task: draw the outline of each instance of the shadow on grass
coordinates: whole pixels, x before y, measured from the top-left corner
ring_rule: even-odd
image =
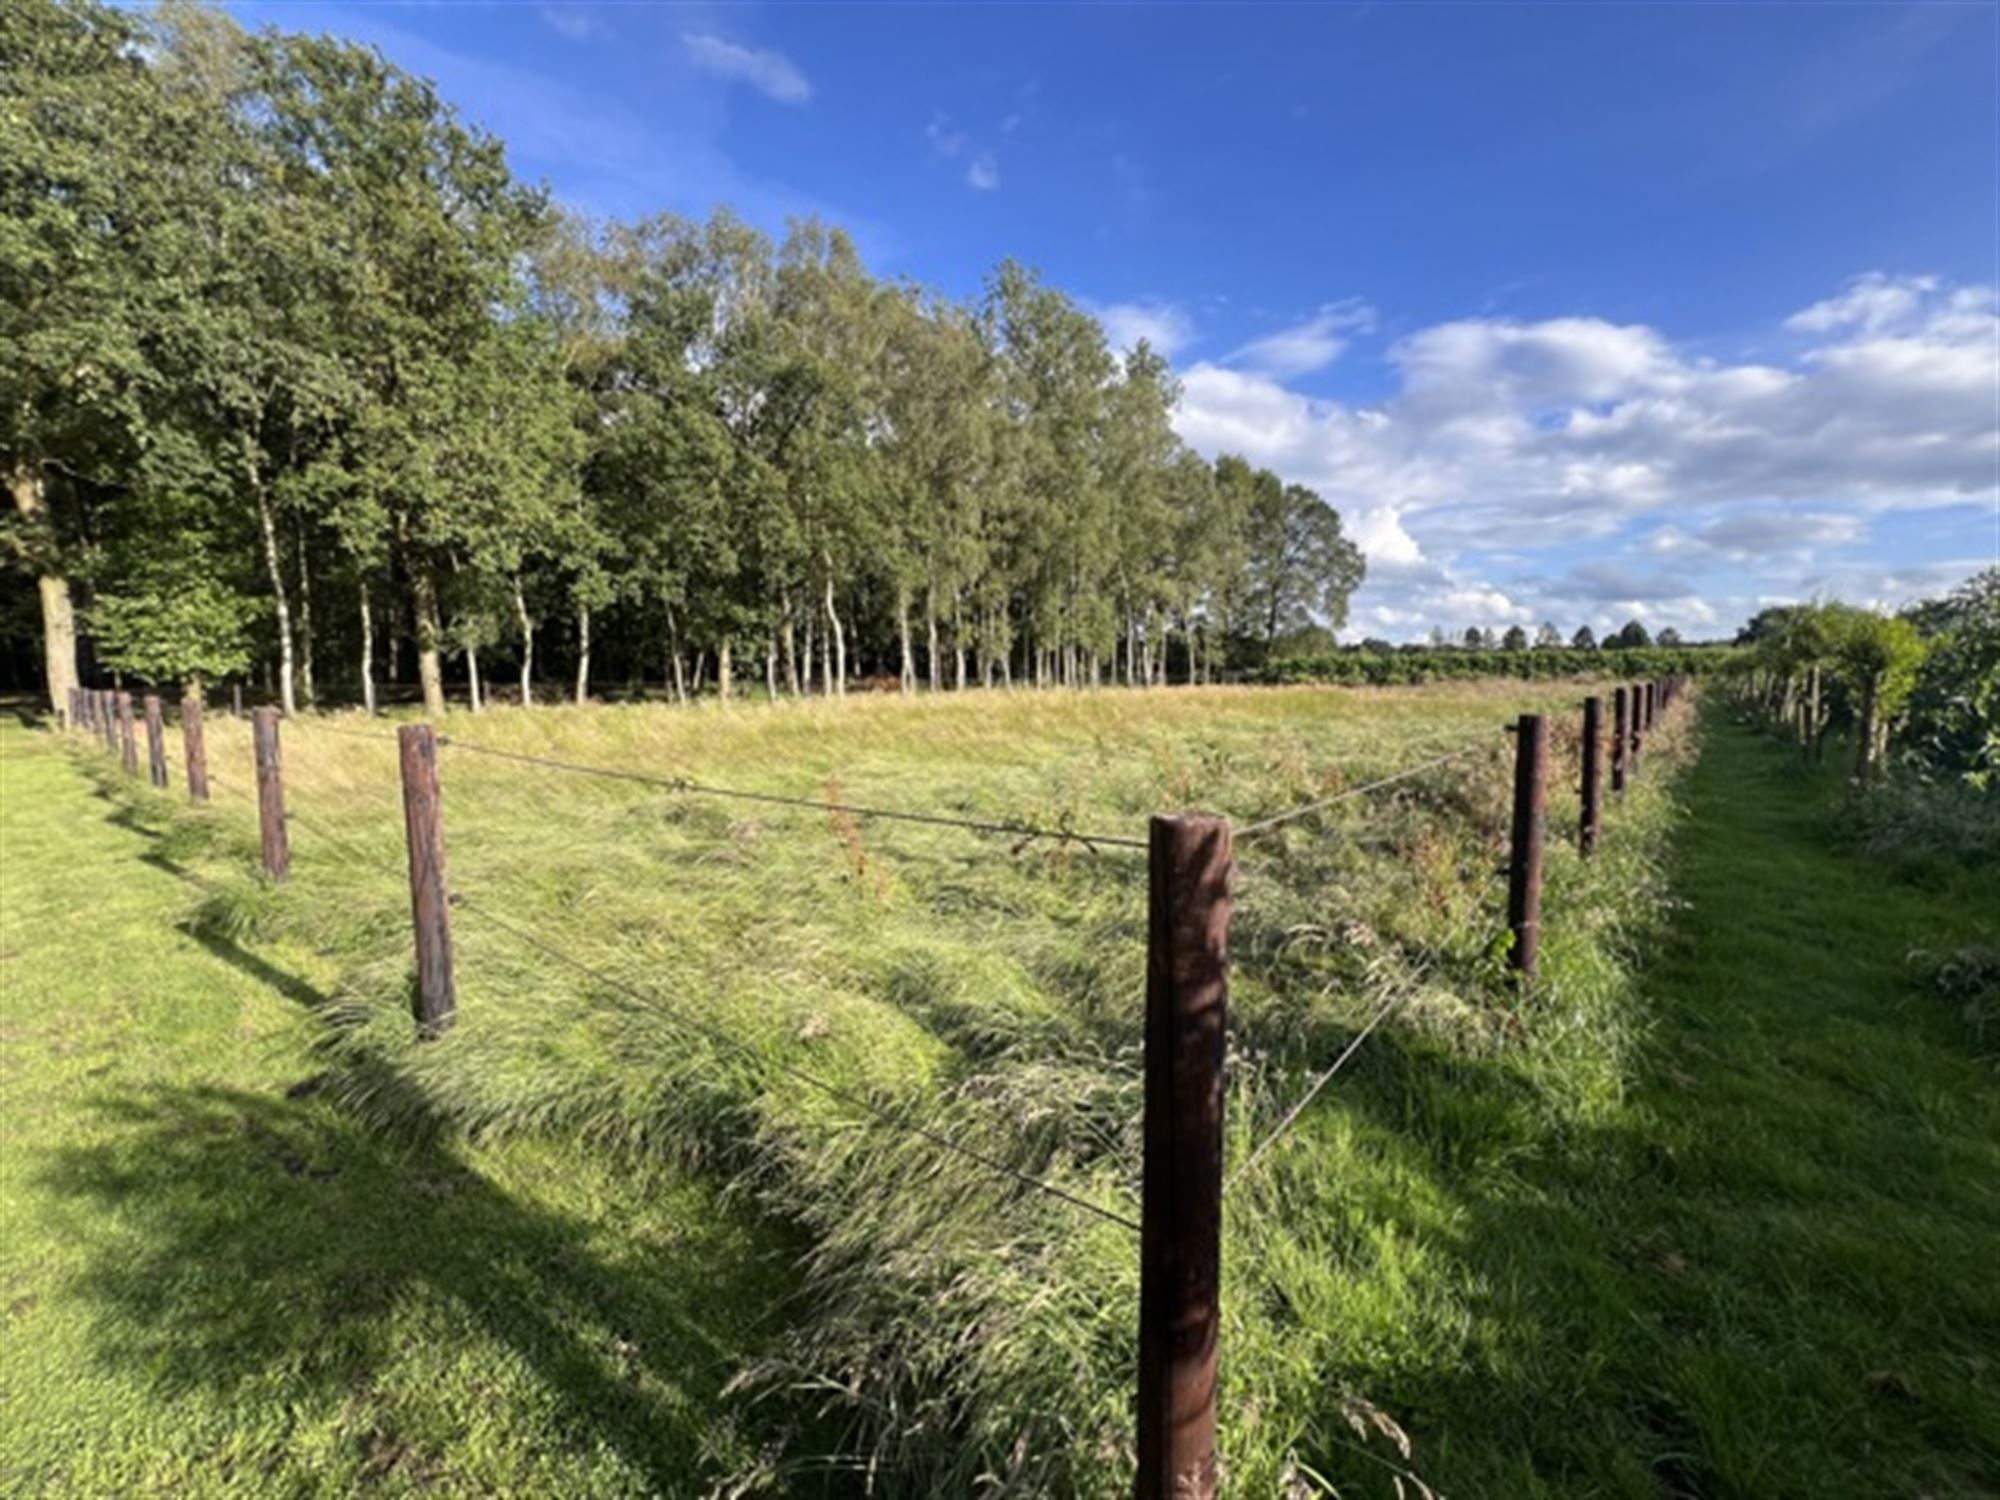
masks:
[[[591,1248],[591,1224],[515,1200],[434,1141],[383,1140],[313,1097],[308,1084],[283,1099],[217,1087],[158,1087],[97,1102],[87,1144],[61,1151],[41,1175],[45,1184],[119,1230],[98,1241],[70,1291],[91,1306],[98,1356],[108,1364],[142,1372],[168,1397],[202,1390],[226,1404],[276,1401],[310,1419],[339,1421],[348,1458],[363,1475],[392,1464],[406,1482],[458,1461],[459,1425],[499,1415],[512,1462],[598,1465],[608,1450],[631,1483],[668,1496],[700,1494],[720,1462],[743,1463],[747,1440],[724,1392],[731,1373],[762,1341],[782,1335],[768,1311],[781,1303],[783,1254],[717,1212],[617,1228],[615,1260]]]
[[[1625,1094],[1610,1111],[1555,1127],[1505,1067],[1378,1046],[1359,1055],[1337,1098],[1402,1192],[1349,1183],[1321,1239],[1342,1263],[1399,1269],[1378,1247],[1386,1226],[1449,1264],[1466,1313],[1430,1357],[1398,1363],[1363,1349],[1324,1371],[1329,1388],[1354,1382],[1411,1428],[1425,1476],[1453,1495],[1674,1497],[2000,1494],[2000,1275],[1991,1248],[2000,1241],[2000,1097],[1940,1012],[1913,994],[1903,954],[1930,933],[1991,924],[1990,914],[1895,886],[1829,847],[1823,787],[1744,732],[1714,725],[1673,850],[1674,908],[1639,962],[1630,1001],[1650,1033]],[[1361,1491],[1367,1471],[1342,1458],[1342,1433],[1334,1423],[1303,1446],[1314,1466]]]

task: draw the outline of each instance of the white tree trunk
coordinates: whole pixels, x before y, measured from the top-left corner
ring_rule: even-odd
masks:
[[[717,685],[719,697],[726,703],[733,695],[733,674],[732,645],[729,637],[724,637],[720,642],[717,653]]]
[[[578,634],[579,641],[577,671],[575,686],[575,701],[578,706],[588,703],[591,649],[591,612],[588,606],[580,603],[577,608]]]
[[[514,580],[513,596],[518,625],[521,631],[522,655],[520,670],[520,701],[524,708],[532,706],[532,691],[535,623],[526,606],[524,591],[518,578]]]
[[[314,641],[309,563],[305,539],[302,532],[298,540],[299,594],[299,682],[301,699],[309,706],[317,704],[314,671]]]
[[[273,603],[279,643],[279,692],[281,709],[287,717],[297,712],[294,679],[294,642],[288,596],[285,586],[274,515],[266,490],[260,481],[252,480],[259,518],[264,559],[273,593]]]
[[[910,605],[907,590],[899,586],[897,593],[897,617],[901,657],[900,678],[900,692],[906,696],[915,692],[917,678],[911,632]]]
[[[360,660],[360,679],[365,712],[372,717],[377,713],[376,687],[373,672],[374,637],[371,604],[367,585],[364,580],[359,586]]]
[[[847,679],[847,660],[845,631],[836,607],[834,585],[830,559],[828,557],[824,602],[828,625],[828,673],[829,691],[836,696],[845,696]]]
[[[466,657],[468,673],[469,707],[474,714],[482,711],[484,705],[478,660],[478,647],[469,643],[466,648]]]

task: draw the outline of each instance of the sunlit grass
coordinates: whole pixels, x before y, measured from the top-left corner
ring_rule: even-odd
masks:
[[[1136,1259],[1131,1233],[876,1123],[794,1071],[948,1134],[1125,1217],[1136,1216],[1144,912],[1144,854],[735,802],[482,758],[480,746],[768,792],[1142,838],[1149,813],[1199,807],[1250,821],[1471,745],[1477,753],[1245,845],[1234,934],[1230,1158],[1238,1162],[1386,997],[1402,998],[1374,1045],[1405,1079],[1400,1119],[1354,1105],[1381,1085],[1383,1061],[1364,1059],[1233,1196],[1228,1217],[1226,1456],[1238,1491],[1257,1495],[1320,1473],[1379,1488],[1387,1472],[1347,1446],[1384,1368],[1475,1348],[1479,1322],[1449,1276],[1450,1198],[1432,1174],[1482,1164],[1616,1109],[1635,1032],[1622,961],[1659,908],[1659,850],[1677,730],[1664,732],[1587,879],[1573,853],[1574,792],[1553,799],[1546,980],[1523,998],[1504,979],[1501,865],[1513,713],[1575,705],[1577,688],[1498,683],[1420,690],[1233,689],[669,709],[597,708],[453,715],[442,760],[451,884],[472,903],[457,914],[460,1025],[435,1046],[411,1037],[399,791],[389,727],[352,717],[288,722],[283,738],[295,876],[276,891],[251,878],[248,727],[221,718],[209,730],[218,805],[175,835],[214,887],[199,920],[342,954],[342,979],[324,1047],[335,1093],[377,1126],[575,1140],[712,1172],[755,1214],[802,1227],[812,1246],[800,1270],[814,1315],[781,1352],[743,1361],[741,1389],[825,1407],[848,1433],[828,1462],[871,1465],[902,1493],[960,1492],[986,1481],[1026,1493],[1114,1491],[1128,1471]],[[480,919],[496,911],[620,983],[598,983]],[[1575,782],[1572,733],[1558,738],[1558,788]],[[818,1460],[799,1444],[784,1457],[800,1484]]]

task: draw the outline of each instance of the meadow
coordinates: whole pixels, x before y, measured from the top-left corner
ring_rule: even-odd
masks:
[[[1608,845],[1587,877],[1571,853],[1574,798],[1554,796],[1547,983],[1519,1002],[1501,976],[1509,715],[1574,702],[1577,690],[1502,684],[1397,692],[1244,689],[693,709],[599,708],[454,715],[442,759],[450,884],[477,906],[456,917],[461,1022],[442,1044],[418,1044],[408,1023],[408,913],[395,747],[383,726],[354,717],[295,718],[283,730],[294,874],[282,887],[256,878],[247,726],[210,718],[211,810],[128,791],[162,858],[191,879],[191,930],[242,951],[282,941],[331,958],[314,1019],[320,1090],[377,1132],[554,1141],[720,1184],[726,1215],[795,1237],[791,1294],[810,1309],[777,1348],[736,1362],[731,1385],[750,1410],[806,1411],[800,1436],[711,1458],[803,1476],[861,1466],[910,1494],[993,1482],[1017,1492],[1102,1492],[1127,1465],[1136,1262],[1130,1231],[860,1115],[788,1070],[798,1068],[1128,1218],[1135,1217],[1145,898],[1143,853],[1117,845],[979,834],[696,796],[484,757],[476,746],[787,794],[1138,837],[1150,812],[1198,805],[1249,821],[1463,749],[1473,753],[1245,844],[1232,935],[1231,1156],[1238,1162],[1387,998],[1397,1004],[1378,1041],[1414,1069],[1394,1119],[1316,1110],[1231,1194],[1225,1452],[1243,1494],[1351,1470],[1349,1417],[1397,1465],[1355,1360],[1384,1341],[1412,1361],[1474,1335],[1469,1308],[1403,1264],[1438,1225],[1405,1149],[1412,1139],[1470,1163],[1492,1137],[1585,1124],[1616,1102],[1623,1063],[1616,950],[1646,922],[1669,757],[1615,811]],[[1513,1099],[1453,1087],[1463,1069],[1504,1072]],[[613,988],[522,940],[525,932],[621,982]]]
[[[1237,689],[453,714],[441,758],[460,1012],[441,1042],[415,1040],[396,749],[380,721],[301,715],[283,729],[294,873],[279,887],[257,879],[247,726],[210,719],[211,809],[127,783],[97,750],[72,751],[110,796],[115,828],[173,888],[178,936],[277,997],[284,1017],[212,1043],[232,1059],[233,1086],[117,1094],[39,1191],[116,1210],[131,1238],[77,1269],[79,1327],[11,1376],[20,1390],[55,1384],[83,1344],[117,1348],[156,1442],[162,1401],[207,1407],[127,1488],[232,1493],[212,1446],[284,1493],[529,1490],[585,1494],[1115,1494],[1130,1483],[1137,1210],[1145,856],[1121,845],[918,826],[583,776],[479,753],[486,748],[757,791],[1137,838],[1152,811],[1202,806],[1245,823],[1453,753],[1457,758],[1242,845],[1232,937],[1228,1160],[1234,1175],[1329,1062],[1382,1015],[1350,1066],[1228,1192],[1224,1250],[1222,1442],[1231,1494],[1631,1494],[1737,1492],[1692,1394],[1677,1392],[1650,1334],[1648,1301],[1682,1252],[1661,1241],[1669,1133],[1634,1102],[1660,1061],[1642,976],[1679,904],[1669,880],[1694,721],[1671,715],[1588,864],[1575,856],[1575,684],[1486,683],[1407,690]],[[1559,709],[1542,982],[1522,996],[1505,979],[1502,863],[1511,751],[1502,723],[1531,708]],[[62,1489],[77,1442],[47,1411],[0,1450],[0,1472]],[[1980,1240],[1956,1201],[1923,1253],[1948,1263]],[[281,1205],[241,1198],[239,1153],[279,1165]],[[935,1144],[939,1135],[1106,1211],[1092,1213]],[[1891,1473],[1925,1447],[1861,1429]],[[1780,1443],[1807,1452],[1814,1413]],[[97,1463],[129,1434],[82,1445]]]

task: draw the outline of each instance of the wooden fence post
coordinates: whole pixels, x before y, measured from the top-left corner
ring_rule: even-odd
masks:
[[[1630,687],[1630,740],[1628,760],[1628,779],[1637,775],[1641,766],[1645,734],[1643,720],[1643,693],[1640,685],[1635,683]]]
[[[285,881],[289,872],[289,853],[282,782],[279,734],[279,711],[273,707],[259,707],[252,714],[262,858],[264,871],[274,881]]]
[[[1602,779],[1603,701],[1600,695],[1592,695],[1585,698],[1583,721],[1580,851],[1585,857],[1594,853],[1600,836]]]
[[[1628,689],[1624,686],[1617,686],[1613,695],[1613,718],[1611,752],[1611,789],[1614,794],[1622,794],[1625,788],[1628,750]]]
[[[116,696],[117,732],[122,766],[127,775],[137,775],[137,750],[132,701],[129,691],[119,690]]]
[[[148,769],[150,782],[155,788],[165,789],[169,783],[161,699],[156,694],[146,694],[143,701],[148,748]]]
[[[186,765],[186,776],[190,800],[198,802],[210,801],[201,700],[190,693],[183,698],[181,719]]]
[[[1145,1041],[1140,1313],[1136,1500],[1210,1500],[1217,1492],[1215,1415],[1218,1362],[1223,1096],[1232,838],[1226,819],[1156,816],[1150,822],[1149,936]]]
[[[99,727],[107,752],[116,753],[118,746],[114,694],[107,689],[98,692],[98,707]]]
[[[1542,887],[1547,775],[1547,739],[1545,721],[1541,715],[1521,715],[1516,728],[1516,764],[1509,868],[1508,919],[1513,940],[1509,956],[1511,966],[1525,982],[1533,979],[1537,971]]]
[[[243,695],[241,682],[232,683],[232,717],[239,719],[243,718]]]
[[[437,771],[435,735],[430,725],[399,726],[398,737],[405,814],[417,978],[413,1007],[420,1036],[435,1037],[451,1026],[455,1011],[455,990],[440,788]]]

